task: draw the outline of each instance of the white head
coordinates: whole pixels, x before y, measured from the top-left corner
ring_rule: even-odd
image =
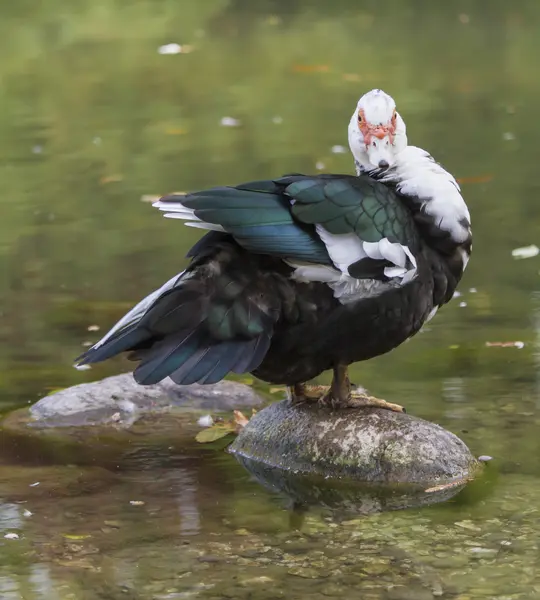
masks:
[[[348,136],[351,152],[363,171],[369,171],[375,169],[386,169],[395,162],[397,154],[407,146],[406,127],[401,117],[396,111],[396,106],[393,98],[380,89],[374,89],[361,97],[353,114],[348,129]]]

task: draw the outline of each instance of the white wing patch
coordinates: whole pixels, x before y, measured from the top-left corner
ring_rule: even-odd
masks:
[[[429,215],[433,217],[437,226],[445,231],[449,232],[453,240],[460,245],[470,237],[470,214],[460,192],[460,188],[455,178],[431,157],[426,151],[414,146],[408,146],[397,155],[396,162],[380,180],[384,182],[396,182],[398,192],[420,202],[424,211]]]
[[[355,234],[332,234],[320,225],[316,225],[316,231],[324,243],[335,267],[287,261],[296,270],[293,274],[294,279],[307,282],[312,281],[325,282],[332,288],[335,297],[344,304],[369,296],[378,295],[391,288],[401,286],[413,280],[417,272],[417,262],[409,248],[398,243],[392,243],[386,237],[378,242],[364,242]],[[358,279],[351,277],[348,273],[348,266],[364,258],[385,259],[394,265],[385,267],[384,274],[390,279],[389,283],[371,279]]]
[[[355,233],[345,234],[330,234],[322,225],[317,225],[316,229],[319,236],[324,243],[331,259],[337,269],[348,276],[348,266],[364,258],[385,259],[393,264],[393,267],[386,267],[384,271],[385,275],[390,278],[401,278],[400,284],[406,284],[413,279],[416,274],[417,266],[416,259],[408,247],[397,243],[392,243],[386,237],[378,242],[364,242]]]
[[[153,207],[157,207],[160,211],[165,212],[164,217],[184,220],[186,226],[203,229],[223,232],[225,231],[222,226],[205,222],[200,219],[194,214],[194,210],[186,207],[180,202],[175,203],[158,201],[153,203]]]

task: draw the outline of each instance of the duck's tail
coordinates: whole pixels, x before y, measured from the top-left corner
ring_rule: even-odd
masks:
[[[271,284],[260,277],[250,256],[232,243],[221,247],[210,256],[204,256],[188,270],[177,275],[134,307],[99,341],[76,359],[78,365],[100,362],[127,351],[132,353],[130,358],[141,362],[134,371],[135,380],[142,385],[157,383],[169,375],[177,384],[203,383],[209,384],[218,382],[230,372],[243,373],[252,371],[260,365],[269,348],[275,322],[279,315],[279,304],[272,301]]]

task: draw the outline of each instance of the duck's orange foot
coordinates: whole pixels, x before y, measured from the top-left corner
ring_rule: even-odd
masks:
[[[395,412],[406,413],[406,409],[402,406],[398,404],[388,402],[384,400],[359,392],[351,392],[347,402],[343,407],[352,408],[374,407],[386,409]]]
[[[297,405],[306,404],[316,404],[320,407],[336,409],[373,407],[386,409],[395,412],[407,413],[403,406],[393,403],[371,396],[360,390],[356,391],[351,390],[343,399],[336,398],[331,386],[299,384],[290,388],[291,398],[292,403]]]

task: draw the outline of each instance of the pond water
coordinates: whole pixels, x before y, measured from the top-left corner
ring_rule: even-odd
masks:
[[[373,392],[457,433],[477,455],[491,455],[487,476],[448,502],[431,507],[361,516],[320,509],[293,510],[284,497],[261,488],[220,445],[199,446],[194,443],[137,444],[110,460],[94,458],[91,445],[80,455],[0,434],[0,598],[8,600],[91,599],[291,599],[342,597],[369,599],[540,599],[540,435],[540,256],[516,261],[511,250],[540,242],[540,208],[538,183],[540,6],[535,0],[463,0],[456,2],[321,0],[138,0],[53,0],[47,3],[11,2],[0,7],[0,170],[2,183],[0,233],[0,410],[25,406],[50,391],[128,369],[122,358],[84,372],[73,369],[71,360],[138,299],[178,272],[197,233],[159,216],[149,203],[153,195],[269,177],[289,172],[352,172],[351,159],[338,146],[346,146],[347,123],[359,95],[376,86],[392,93],[408,126],[409,142],[427,149],[460,179],[473,219],[474,253],[457,297],[413,340],[388,355],[354,367],[354,379]],[[172,42],[182,45],[180,54],[161,54],[157,49]]]

